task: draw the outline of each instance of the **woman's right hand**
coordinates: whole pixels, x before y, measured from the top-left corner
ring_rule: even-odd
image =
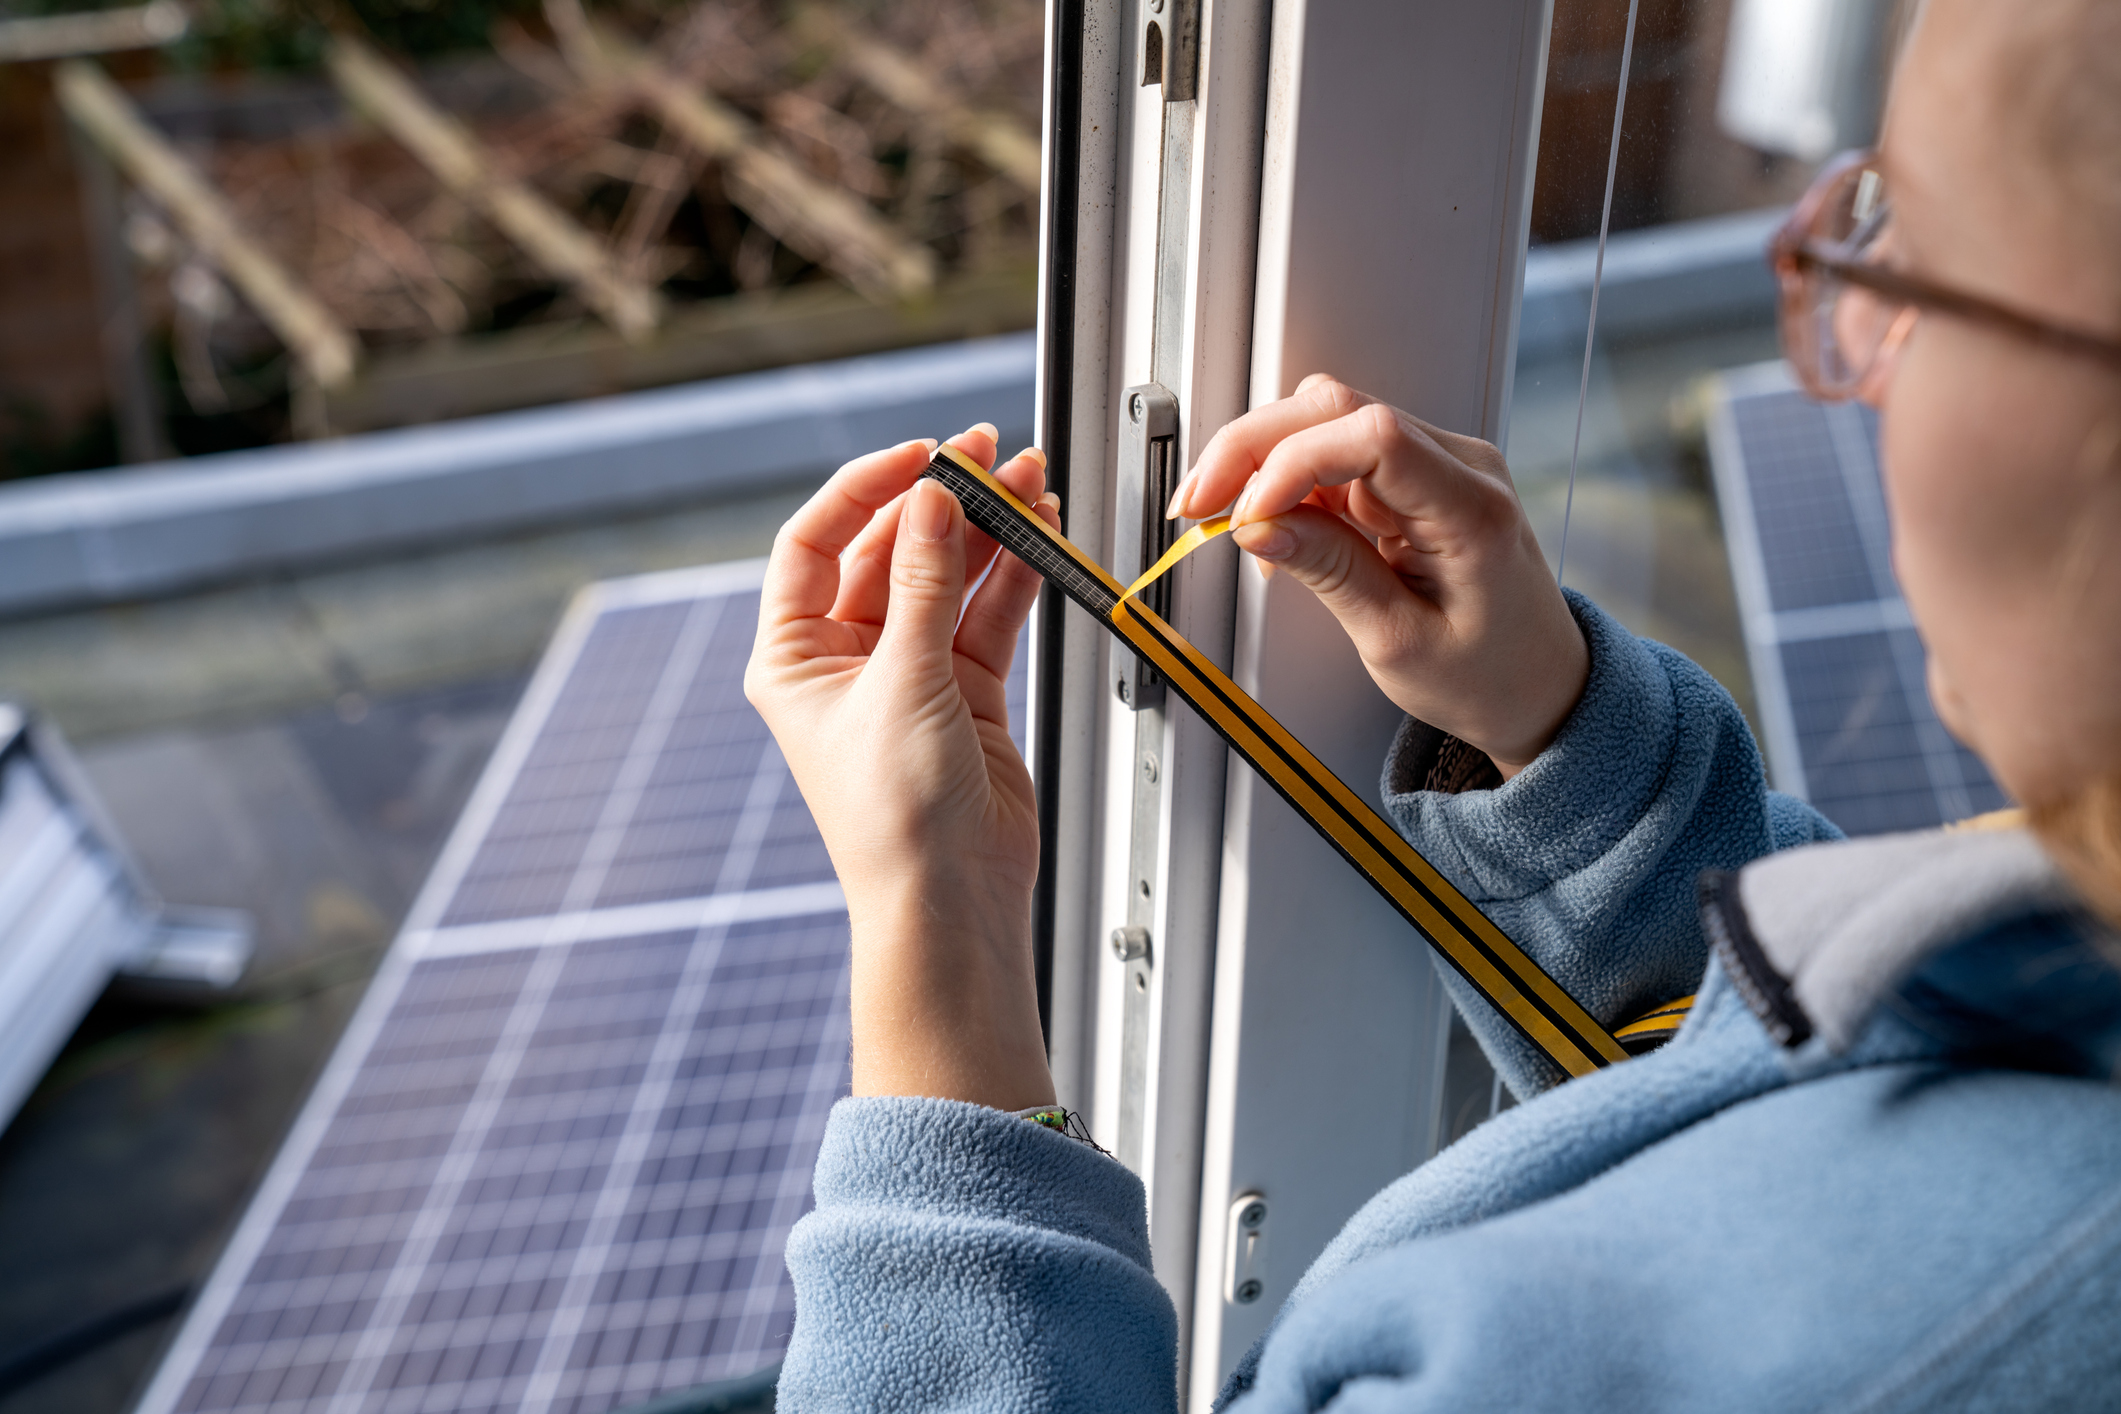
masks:
[[[1500,452],[1486,443],[1436,428],[1327,377],[1313,374],[1291,397],[1260,407],[1224,427],[1211,441],[1173,497],[1172,514],[1204,518],[1236,499],[1232,520],[1238,545],[1313,590],[1349,634],[1374,680],[1402,709],[1486,752],[1506,778],[1527,765],[1549,744],[1580,698],[1589,674],[1589,651],[1529,525]]]
[[[850,461],[781,529],[767,573],[745,692],[770,727],[820,829],[845,893],[852,927],[851,1006],[855,1094],[935,1096],[1014,1110],[1054,1099],[1039,1023],[1030,929],[1039,840],[1031,778],[1008,733],[1005,685],[1019,632],[1040,589],[1039,576],[968,523],[952,493],[922,476],[934,444],[915,441]],[[984,423],[950,440],[1056,526],[1058,499],[1043,494],[1044,456],[1032,449],[997,466],[994,427]]]

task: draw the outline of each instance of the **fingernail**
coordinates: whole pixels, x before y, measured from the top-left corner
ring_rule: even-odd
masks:
[[[1057,494],[1049,491],[1042,494],[1038,499],[1037,505],[1044,507],[1049,507],[1057,511],[1060,505],[1060,500]]]
[[[1240,547],[1262,560],[1272,562],[1288,558],[1296,549],[1296,539],[1290,531],[1270,520],[1245,527],[1237,536]]]
[[[967,432],[981,432],[991,441],[998,442],[998,429],[992,423],[982,422],[973,425]]]
[[[905,513],[908,528],[916,540],[932,543],[942,541],[948,537],[952,524],[951,507],[954,499],[946,488],[935,482],[924,480],[916,483]]]
[[[1179,517],[1190,493],[1194,472],[1189,470],[1180,480],[1166,509],[1165,519],[1174,519]]]
[[[1045,454],[1039,449],[1035,447],[1027,447],[1018,453],[1014,459],[1031,458],[1043,469],[1047,467],[1048,460]]]
[[[1257,483],[1250,483],[1238,498],[1231,512],[1231,520],[1234,527],[1246,524],[1245,517],[1252,501]]]
[[[932,438],[921,438],[915,440],[925,447],[932,456],[939,447],[940,443],[938,439]]]

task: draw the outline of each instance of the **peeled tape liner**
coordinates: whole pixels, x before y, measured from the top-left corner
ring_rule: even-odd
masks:
[[[1121,597],[1123,601],[1133,599],[1194,551],[1231,528],[1231,517],[1223,516],[1201,522],[1189,529],[1146,571],[1125,590]]]

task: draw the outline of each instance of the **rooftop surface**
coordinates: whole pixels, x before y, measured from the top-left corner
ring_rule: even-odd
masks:
[[[259,953],[234,997],[188,1014],[137,1004],[114,992],[101,1000],[0,1141],[0,1362],[97,1317],[201,1280],[273,1152],[444,840],[569,596],[597,578],[761,554],[803,492],[799,490],[147,604],[0,624],[0,683],[49,711],[66,732],[155,885],[174,902],[246,907],[258,920]],[[172,1325],[166,1315],[10,1394],[0,1410],[118,1411],[128,1407]]]

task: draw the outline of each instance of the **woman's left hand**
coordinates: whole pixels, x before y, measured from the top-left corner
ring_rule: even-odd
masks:
[[[853,933],[852,1009],[855,1094],[938,1096],[1011,1110],[1052,1102],[1054,1095],[1038,1022],[1029,910],[1039,851],[1031,777],[1008,732],[1004,686],[1020,630],[1040,588],[1039,576],[968,525],[949,490],[919,478],[934,444],[915,441],[849,462],[782,528],[772,553],[745,690],[772,730],[821,830],[847,898]],[[1057,501],[1043,492],[1044,457],[1026,450],[995,471],[1014,493],[1057,527]],[[985,467],[996,459],[995,429],[983,424],[950,440]],[[967,603],[964,591],[992,564],[992,571]]]

